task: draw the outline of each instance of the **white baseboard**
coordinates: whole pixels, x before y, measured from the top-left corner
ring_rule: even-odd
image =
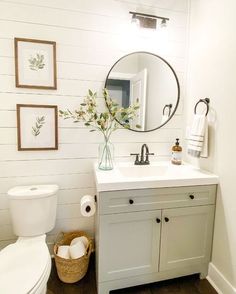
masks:
[[[215,266],[213,263],[210,263],[209,265],[209,269],[207,279],[212,286],[214,287],[218,294],[236,294],[236,290],[224,276]]]

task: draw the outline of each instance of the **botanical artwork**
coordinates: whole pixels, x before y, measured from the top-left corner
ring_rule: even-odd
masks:
[[[57,89],[56,70],[56,43],[51,41],[46,41],[27,39],[15,38],[15,57],[16,87],[28,88],[49,89]]]
[[[17,104],[17,114],[18,148],[19,151],[26,150],[54,150],[58,149],[58,141],[57,118],[57,106],[53,105],[37,105]]]
[[[35,57],[31,56],[29,60],[28,58],[29,63],[29,67],[31,70],[38,71],[43,69],[45,65],[44,60],[44,55],[42,54],[37,53]]]
[[[32,133],[34,137],[35,135],[35,137],[39,135],[40,135],[40,130],[43,126],[45,123],[45,116],[41,116],[43,117],[36,117],[36,119],[35,126],[32,126]]]

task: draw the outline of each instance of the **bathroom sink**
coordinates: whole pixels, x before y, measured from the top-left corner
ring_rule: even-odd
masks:
[[[153,162],[149,165],[136,165],[132,162],[122,162],[116,163],[113,170],[105,171],[98,169],[96,164],[94,168],[97,190],[100,191],[111,191],[118,190],[137,189],[167,187],[189,186],[196,185],[211,185],[218,183],[218,176],[194,166],[184,163],[181,165],[174,165],[166,161],[162,161],[158,162]]]
[[[140,166],[142,165],[135,165],[131,166],[127,165],[126,166],[122,166],[118,167],[118,169],[122,175],[122,176],[126,177],[139,178],[143,178],[161,176],[165,176],[168,171],[168,166],[164,166],[160,165],[158,166],[146,165]]]

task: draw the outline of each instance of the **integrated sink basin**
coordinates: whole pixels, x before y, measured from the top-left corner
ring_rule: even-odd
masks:
[[[142,165],[144,166],[138,165],[128,165],[124,166],[119,166],[117,167],[122,176],[127,177],[138,178],[157,177],[162,176],[162,177],[166,175],[168,171],[168,166],[161,165],[157,166],[149,165]]]
[[[96,181],[97,190],[100,191],[125,190],[130,189],[156,188],[161,187],[176,187],[180,186],[203,185],[218,184],[218,176],[215,175],[209,172],[185,163],[181,165],[174,165],[166,161],[161,161],[159,162],[153,162],[149,165],[135,165],[129,162],[116,163],[113,170],[107,171],[103,171],[98,169],[97,165],[94,166],[95,177]]]

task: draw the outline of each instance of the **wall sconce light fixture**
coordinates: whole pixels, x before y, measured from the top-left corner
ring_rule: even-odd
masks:
[[[131,24],[136,27],[144,28],[155,29],[157,28],[157,20],[159,19],[161,20],[160,27],[163,28],[167,26],[167,21],[169,21],[169,18],[158,16],[141,13],[129,11],[131,12],[128,13],[132,14]]]

